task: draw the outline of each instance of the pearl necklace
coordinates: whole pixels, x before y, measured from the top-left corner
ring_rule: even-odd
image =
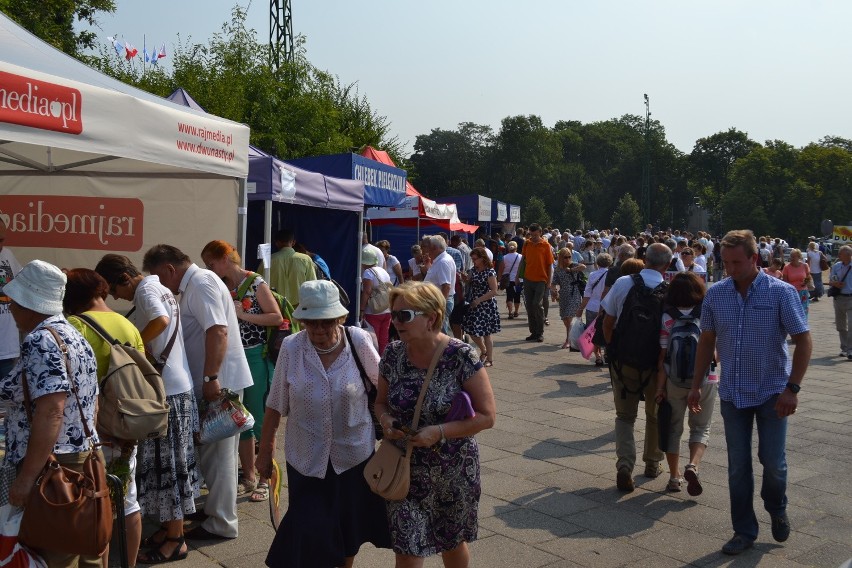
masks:
[[[318,354],[323,355],[331,353],[339,347],[342,341],[343,337],[342,333],[338,332],[338,339],[336,343],[332,347],[328,348],[321,348],[316,346],[315,344],[311,343],[314,348]]]

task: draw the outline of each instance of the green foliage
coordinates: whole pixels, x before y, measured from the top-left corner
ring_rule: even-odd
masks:
[[[74,32],[74,22],[84,22],[91,26],[96,25],[99,12],[114,12],[116,8],[114,0],[0,0],[0,11],[43,40],[69,55],[76,56],[84,50],[94,47],[97,35],[87,30]]]
[[[552,220],[546,209],[544,202],[538,196],[532,196],[526,203],[526,207],[522,207],[522,221],[524,225],[528,226],[533,223],[537,223],[544,227],[551,225]]]
[[[633,197],[629,194],[626,194],[621,197],[611,218],[611,227],[620,229],[621,234],[628,235],[633,235],[639,233],[642,229],[642,219],[639,206]]]
[[[561,226],[570,229],[580,229],[584,227],[583,203],[576,193],[568,194],[562,213]]]
[[[246,25],[246,8],[235,6],[231,18],[207,44],[179,43],[171,56],[171,69],[154,68],[117,58],[111,50],[102,48],[98,54],[87,59],[89,64],[114,77],[160,96],[168,96],[175,88],[182,87],[209,112],[250,126],[252,143],[263,150],[283,159],[355,151],[366,145],[380,147],[401,162],[401,144],[391,133],[389,121],[375,111],[354,84],[345,85],[336,77],[311,65],[306,56],[303,37],[297,38],[294,60],[274,71],[270,65],[268,45],[258,41],[257,32]]]

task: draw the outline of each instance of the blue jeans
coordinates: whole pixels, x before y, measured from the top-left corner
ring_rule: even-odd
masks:
[[[445,312],[441,331],[446,334],[452,336],[450,328],[449,319],[450,314],[453,309],[455,304],[454,300],[455,296],[454,294],[450,294],[446,300],[446,310]]]
[[[763,478],[761,493],[765,509],[772,517],[785,513],[787,502],[786,492],[787,468],[785,448],[786,441],[787,419],[779,417],[775,409],[778,394],[759,406],[739,409],[731,402],[722,400],[720,408],[724,422],[728,456],[728,479],[732,521],[734,532],[756,540],[758,533],[758,523],[753,506],[754,480],[752,464],[752,436],[755,420],[757,424],[758,440],[758,458],[763,467]]]

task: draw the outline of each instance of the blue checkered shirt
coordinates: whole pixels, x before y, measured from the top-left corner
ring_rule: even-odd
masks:
[[[750,286],[745,300],[736,289],[732,278],[727,278],[709,288],[701,309],[701,330],[714,332],[721,365],[719,393],[721,399],[733,403],[738,409],[757,406],[784,390],[789,379],[792,363],[786,343],[787,336],[810,331],[798,292],[793,286],[760,271]]]

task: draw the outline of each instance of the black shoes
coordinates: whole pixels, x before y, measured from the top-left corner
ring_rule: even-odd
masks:
[[[743,535],[735,534],[728,542],[723,545],[722,552],[727,555],[737,555],[752,547],[754,542],[753,540]]]
[[[790,526],[788,517],[786,512],[776,516],[771,516],[771,529],[773,538],[778,542],[784,542],[788,539],[790,532]]]
[[[531,334],[525,338],[526,341],[530,341],[543,342],[543,336],[534,334]]]
[[[623,466],[618,469],[616,481],[618,489],[623,492],[632,492],[636,488],[630,471],[627,466]]]

